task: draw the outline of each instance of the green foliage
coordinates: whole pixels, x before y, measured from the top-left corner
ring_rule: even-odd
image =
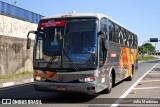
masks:
[[[32,72],[24,71],[24,72],[17,74],[4,76],[0,76],[0,80],[6,79],[10,79],[19,78],[32,76],[34,74]]]
[[[139,54],[143,53],[143,46],[138,46],[138,50]]]
[[[154,52],[155,51],[155,47],[151,44],[149,43],[145,43],[147,44],[143,44],[143,45],[138,47],[139,54],[143,54],[146,53],[150,54]]]
[[[147,56],[143,57],[139,57],[138,60],[139,61],[145,61],[150,60],[154,60],[158,59],[158,58],[151,56]]]

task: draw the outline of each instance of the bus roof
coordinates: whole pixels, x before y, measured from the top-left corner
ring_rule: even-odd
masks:
[[[105,18],[109,19],[110,20],[120,26],[124,28],[129,31],[131,31],[125,27],[117,22],[117,21],[114,20],[108,16],[101,13],[84,13],[74,12],[73,10],[73,12],[65,14],[54,15],[52,16],[43,17],[43,19],[47,19],[60,18],[66,18],[64,17],[68,18],[71,17],[72,18],[85,17],[97,17],[98,19]],[[132,33],[134,34],[133,31]]]
[[[77,13],[72,12],[71,13],[63,14],[55,15],[51,16],[43,17],[43,19],[49,19],[56,18],[60,18],[64,17],[62,18],[68,17],[66,18],[71,17],[95,17],[99,18],[99,19],[104,17],[112,21],[121,26],[121,25],[109,17],[101,13],[81,13],[75,12]],[[123,27],[123,26],[122,25],[122,27]]]

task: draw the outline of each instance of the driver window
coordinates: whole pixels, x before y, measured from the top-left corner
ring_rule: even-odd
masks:
[[[108,38],[107,35],[108,28],[107,27],[107,19],[103,18],[101,20],[101,30],[104,34],[106,36],[106,40]]]
[[[105,47],[104,38],[101,38],[100,36],[99,45],[99,67],[103,67],[104,64],[106,59],[107,53],[107,49]]]

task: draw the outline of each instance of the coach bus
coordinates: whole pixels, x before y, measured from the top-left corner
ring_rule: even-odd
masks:
[[[77,13],[73,12],[75,13],[64,14],[47,17],[40,20],[38,27],[36,31],[29,31],[27,37],[27,48],[30,49],[31,45],[31,39],[29,38],[29,34],[32,33],[36,35],[33,51],[33,56],[34,86],[36,90],[41,91],[46,91],[73,92],[77,92],[89,94],[93,94],[101,92],[110,93],[113,86],[118,82],[122,80],[127,79],[131,81],[135,72],[138,67],[137,60],[137,36],[133,33],[121,25],[117,23],[107,16],[103,14],[97,13]]]

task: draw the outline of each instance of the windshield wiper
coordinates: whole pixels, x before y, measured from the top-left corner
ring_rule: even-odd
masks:
[[[62,51],[61,54],[62,58],[61,59],[61,67],[63,67],[63,63],[62,65],[63,61],[63,51],[65,53],[70,62],[73,66],[75,69],[76,70],[78,71],[79,69],[76,65],[72,60],[65,49],[64,44],[64,42],[65,32],[64,35],[62,38],[62,42],[61,47]],[[66,30],[67,22],[66,20],[65,28],[64,29],[64,33]]]
[[[74,63],[66,51],[64,47],[63,50],[63,51],[66,55],[72,65],[74,66],[75,70],[79,71],[77,70],[79,70],[75,63]],[[47,64],[45,68],[49,68],[50,67],[52,62],[55,61],[56,57],[57,56],[52,56]],[[62,62],[61,63],[62,65]]]
[[[56,57],[57,56],[52,56],[47,64],[45,68],[49,68],[52,62],[55,61]]]
[[[65,48],[62,49],[63,51],[66,55],[72,65],[74,66],[75,70],[79,71],[77,70],[79,70],[75,63],[74,63],[66,51]]]

